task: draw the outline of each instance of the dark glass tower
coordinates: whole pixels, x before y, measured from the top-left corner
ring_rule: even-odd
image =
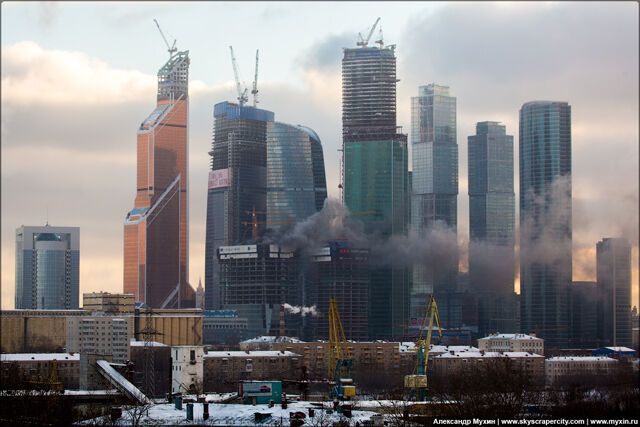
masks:
[[[525,103],[520,110],[519,149],[520,161],[520,238],[521,330],[526,333],[535,332],[540,337],[545,339],[545,345],[552,348],[567,346],[570,334],[570,290],[572,276],[571,163],[571,108],[567,102],[537,101]]]
[[[411,218],[413,231],[419,235],[424,234],[438,222],[457,233],[458,158],[458,151],[456,125],[456,98],[450,95],[448,86],[430,84],[419,88],[419,95],[412,98],[412,130],[411,134],[413,170],[412,185]],[[420,264],[414,266],[411,299],[411,321],[420,321],[424,316],[429,294],[435,293],[442,298],[441,304],[443,319],[445,323],[451,316],[447,315],[449,305],[444,298],[455,291],[458,268],[458,258],[456,254],[438,265]],[[456,325],[448,324],[450,328]]]
[[[266,222],[267,198],[267,124],[274,121],[274,112],[227,102],[222,102],[214,105],[214,131],[211,154],[211,169],[209,173],[205,249],[205,305],[207,309],[221,309],[220,285],[218,278],[218,260],[216,252],[218,247],[253,241],[263,234]]]
[[[327,197],[326,180],[323,153],[320,138],[312,129],[302,126],[295,126],[278,122],[269,122],[267,128],[267,228],[274,231],[293,226],[321,210]]]
[[[479,336],[485,336],[494,332],[512,333],[519,332],[519,321],[516,317],[514,286],[515,264],[514,254],[515,200],[513,181],[513,136],[507,135],[505,126],[495,122],[481,122],[476,124],[476,135],[468,136],[468,177],[470,238],[469,249],[469,275],[470,287],[478,294],[479,328]]]
[[[342,100],[344,175],[344,201],[353,216],[363,221],[367,232],[384,238],[396,234],[404,234],[407,230],[408,153],[406,135],[399,133],[396,124],[396,59],[393,46],[384,47],[381,43],[379,47],[345,48],[342,63]],[[375,268],[371,273],[369,316],[369,338],[398,338],[404,335],[408,317],[408,275],[406,269],[390,268]]]
[[[625,346],[630,347],[632,343],[631,302],[631,245],[625,238],[604,238],[596,245],[597,257],[597,285],[601,307],[598,311],[598,323],[599,335],[602,345],[615,346]]]

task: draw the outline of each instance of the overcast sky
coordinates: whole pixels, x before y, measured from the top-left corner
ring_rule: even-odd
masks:
[[[152,19],[157,18],[166,33],[176,37],[178,48],[190,50],[190,282],[195,286],[204,273],[206,189],[214,103],[236,99],[228,47],[233,44],[244,80],[252,80],[255,49],[260,48],[260,106],[275,112],[276,120],[309,126],[318,132],[323,143],[330,196],[338,197],[341,102],[340,64],[343,47],[354,47],[358,32],[364,32],[380,16],[386,44],[397,44],[398,72],[398,122],[408,134],[410,125],[410,98],[417,94],[418,86],[434,82],[449,86],[458,106],[458,140],[460,157],[459,238],[463,245],[468,236],[467,137],[474,133],[476,121],[502,121],[515,142],[516,193],[518,188],[518,110],[524,102],[543,99],[569,102],[572,108],[574,280],[595,280],[595,243],[603,237],[626,236],[633,244],[634,305],[638,305],[638,6],[637,2],[491,3],[350,2],[72,3],[3,2],[1,27],[2,81],[1,155],[2,309],[14,307],[15,271],[15,229],[21,225],[49,224],[81,227],[81,291],[122,291],[123,218],[134,202],[136,169],[136,129],[155,106],[156,72],[169,55]]]

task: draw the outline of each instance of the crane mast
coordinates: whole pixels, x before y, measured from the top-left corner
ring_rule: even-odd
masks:
[[[177,51],[176,42],[178,41],[174,38],[173,45],[170,45],[161,28],[157,20],[154,17],[154,21],[162,37],[167,48],[167,50],[171,58]]]
[[[331,397],[341,400],[347,400],[351,397],[355,396],[356,390],[351,377],[351,373],[353,361],[351,353],[348,347],[346,338],[337,307],[336,298],[331,298],[329,302],[329,342],[330,346],[329,353],[329,376],[333,378],[335,383],[331,390]]]
[[[255,71],[254,76],[253,87],[251,92],[253,96],[253,105],[255,108],[258,102],[259,102],[258,99],[257,94],[258,96],[258,90],[257,86],[258,82],[258,72],[259,54],[259,50],[256,50]]]
[[[430,347],[434,322],[435,322],[438,328],[439,337],[442,337],[442,332],[437,304],[433,295],[431,295],[423,323],[423,327],[419,338],[416,343],[417,359],[416,367],[413,375],[406,375],[404,381],[405,388],[411,389],[420,401],[425,401],[428,387],[427,377],[428,369],[428,355]],[[426,339],[422,339],[422,334],[428,321],[427,334]]]
[[[231,57],[235,80],[238,97],[238,102],[241,107],[248,101],[247,90],[246,86],[243,90],[239,75],[240,75],[239,68],[234,54],[233,47],[229,45]]]

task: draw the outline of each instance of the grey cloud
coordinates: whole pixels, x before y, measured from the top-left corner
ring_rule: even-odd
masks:
[[[40,24],[43,29],[48,30],[54,25],[56,20],[59,13],[59,9],[60,5],[58,3],[51,1],[45,1],[37,4],[38,10],[38,19]]]
[[[297,58],[297,62],[305,69],[316,69],[325,72],[340,72],[342,56],[342,48],[355,45],[357,33],[347,32],[330,35],[316,42],[307,49]]]

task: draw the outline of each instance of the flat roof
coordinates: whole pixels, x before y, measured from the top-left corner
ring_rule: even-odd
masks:
[[[0,355],[0,359],[2,362],[23,361],[42,361],[67,360],[80,361],[80,354],[76,353],[70,354],[72,353],[4,353]]]

